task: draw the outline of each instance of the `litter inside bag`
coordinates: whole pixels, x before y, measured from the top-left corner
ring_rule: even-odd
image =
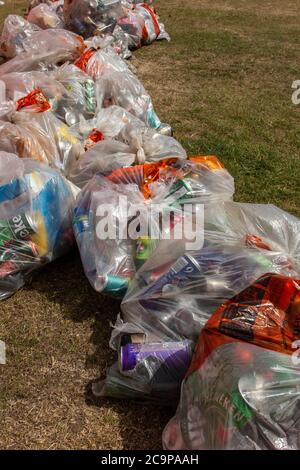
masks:
[[[124,12],[121,0],[102,0],[98,2],[94,0],[65,0],[64,5],[64,16],[65,22],[68,28],[86,38],[93,36],[93,35],[101,33],[105,27],[109,26],[115,23],[117,18],[123,16]]]
[[[62,19],[55,10],[55,9],[45,3],[41,3],[35,7],[30,10],[27,16],[27,21],[38,26],[42,29],[64,29],[64,24]]]
[[[85,74],[72,64],[65,64],[50,73],[35,71],[10,73],[6,75],[1,76],[1,81],[5,83],[6,91],[6,96],[8,100],[15,100],[29,93],[35,89],[41,90],[49,102],[53,114],[67,124],[71,126],[79,122],[82,117],[86,118],[90,118],[94,116],[97,106],[94,82]]]
[[[166,450],[294,450],[299,448],[300,414],[300,369],[298,349],[299,345],[300,281],[293,278],[268,274],[263,276],[246,289],[219,307],[206,324],[199,337],[196,350],[190,368],[182,386],[180,403],[175,416],[168,424],[163,434],[163,445]]]
[[[159,23],[158,19],[153,9],[149,5],[140,3],[134,6],[133,9],[128,9],[126,15],[118,19],[118,25],[121,27],[128,37],[129,41],[129,46],[134,49],[146,45],[150,44],[157,39],[170,39],[168,34],[166,33],[163,25]]]
[[[138,272],[122,304],[122,310],[125,321],[132,322],[139,326],[143,325],[141,332],[148,331],[158,337],[176,339],[197,337],[202,326],[219,304],[245,288],[259,276],[268,272],[275,272],[295,277],[300,270],[299,258],[300,254],[299,219],[273,206],[244,204],[227,202],[208,204],[205,207],[204,221],[205,227],[203,248],[195,251],[185,251],[183,242],[177,241],[177,250],[173,247],[170,254],[167,244],[162,243]],[[176,311],[179,303],[184,307],[176,321]],[[156,329],[151,324],[157,324]]]
[[[22,45],[23,50],[15,57],[0,66],[0,75],[3,75],[14,72],[20,72],[34,70],[46,70],[53,69],[55,65],[59,65],[64,62],[76,60],[83,52],[85,47],[83,39],[79,36],[71,32],[61,29],[48,29],[38,31],[23,40]]]
[[[175,218],[173,214],[181,211],[172,208],[166,199],[175,179],[175,175],[171,167],[168,175],[164,173],[163,168],[167,171],[168,163],[161,162],[157,164],[141,166],[130,169],[130,176],[127,180],[121,176],[122,170],[118,169],[118,175],[114,173],[106,178],[97,174],[84,188],[77,199],[74,221],[74,229],[82,260],[86,275],[96,291],[103,291],[112,295],[123,296],[136,270],[135,261],[135,255],[142,232],[145,238],[151,226],[151,237],[148,241],[148,250],[150,254],[157,241],[170,227],[161,226],[157,211],[162,211]],[[153,173],[153,179],[150,183],[150,170],[150,165]],[[104,232],[107,223],[109,233]],[[160,178],[159,165],[163,170]]]
[[[144,123],[123,109],[116,106],[112,106],[100,111],[94,119],[87,121],[82,120],[79,124],[72,127],[72,133],[79,140],[83,140],[86,151],[79,154],[72,153],[74,158],[68,160],[66,171],[68,178],[77,186],[82,187],[96,174],[107,174],[115,169],[149,162],[153,162],[170,157],[185,159],[186,153],[180,144],[174,138],[160,134],[146,127]]]
[[[45,163],[58,169],[64,170],[68,159],[77,159],[71,155],[74,153],[81,152],[81,145],[71,133],[69,127],[62,122],[52,113],[50,104],[41,90],[37,89],[13,103],[13,102],[4,103],[0,107],[0,117],[3,119],[0,122],[0,149],[10,153],[16,154],[22,158],[30,158]]]
[[[78,197],[74,221],[74,229],[86,274],[95,290],[118,295],[122,297],[126,291],[136,271],[151,254],[159,239],[170,239],[172,232],[183,216],[181,208],[182,198],[188,192],[181,187],[177,187],[178,182],[186,178],[192,180],[201,165],[194,162],[172,158],[151,164],[139,165],[135,167],[115,170],[105,178],[97,175],[86,185]],[[98,231],[104,229],[105,223],[111,224],[109,234]],[[189,190],[189,200],[193,200],[193,193]],[[160,215],[166,218],[161,220]]]
[[[120,57],[110,45],[108,45],[104,48],[97,48],[92,46],[85,50],[83,54],[75,61],[75,65],[95,80],[97,80],[108,71],[115,71],[124,73],[129,71],[128,66],[124,60]]]
[[[300,249],[299,227],[300,221],[296,218],[273,206],[244,204],[229,202],[215,204],[216,200],[211,204],[206,203],[204,218],[205,223],[204,244],[202,248],[192,251],[186,251],[185,243],[181,240],[168,241],[162,240],[157,244],[149,259],[145,259],[131,283],[121,305],[122,317],[117,322],[113,331],[110,345],[120,352],[123,336],[130,335],[132,331],[143,336],[145,343],[161,343],[161,347],[188,340],[194,344],[201,330],[212,314],[223,302],[242,291],[250,285],[260,276],[270,272],[296,277],[300,271],[299,259]],[[160,393],[159,384],[151,385],[152,381],[145,382],[145,378],[140,376],[138,370],[134,369],[130,375],[130,384],[121,372],[114,368],[112,377],[108,374],[106,381],[100,384],[96,392],[101,395],[117,395],[113,385],[118,381],[118,391],[120,397],[127,396],[129,386],[142,382],[147,393],[141,396],[146,399],[158,399]],[[180,383],[173,380],[169,387],[172,396],[179,392]],[[187,369],[182,370],[183,377]]]
[[[72,220],[72,213],[74,205],[74,189],[59,173],[40,163],[29,159],[20,160],[17,156],[0,151],[0,168],[1,172],[0,183],[0,299],[6,298],[23,286],[26,278],[31,272],[67,252],[73,245]]]
[[[154,110],[153,104],[150,96],[136,76],[127,70],[122,72],[114,70],[106,70],[99,79],[96,84],[97,99],[100,106],[107,107],[113,105],[117,105],[123,108],[144,122],[148,126],[157,130],[163,125]]]
[[[5,19],[0,40],[0,55],[7,59],[10,59],[25,51],[23,44],[26,39],[31,39],[35,33],[39,32],[40,28],[36,25],[29,22],[20,16],[16,15],[8,15]]]

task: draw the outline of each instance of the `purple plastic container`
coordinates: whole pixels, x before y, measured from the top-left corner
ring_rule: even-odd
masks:
[[[150,343],[137,344],[135,343],[129,343],[121,347],[120,354],[120,371],[123,372],[133,371],[137,364],[148,359],[149,357],[156,358],[161,364],[165,364],[174,369],[185,371],[188,369],[191,359],[192,353],[190,341],[185,340],[180,342]]]

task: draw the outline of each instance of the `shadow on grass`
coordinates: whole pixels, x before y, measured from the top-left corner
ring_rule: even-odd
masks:
[[[175,413],[177,403],[173,403],[170,407],[161,406],[158,402],[147,403],[137,400],[122,400],[107,398],[96,397],[93,393],[92,388],[92,384],[99,381],[93,380],[86,386],[85,397],[87,406],[95,407],[101,410],[109,405],[111,411],[117,414],[119,425],[119,431],[122,438],[123,446],[123,450],[156,450],[161,449],[162,445],[161,440],[163,430],[168,421]]]
[[[98,293],[94,290],[85,276],[78,251],[75,249],[67,255],[49,264],[39,271],[34,273],[32,280],[24,289],[26,290],[38,292],[50,302],[60,306],[65,317],[75,322],[83,322],[89,319],[97,318],[108,319],[113,319],[118,313],[120,306],[120,302],[107,296]]]
[[[118,431],[122,440],[123,449],[127,450],[146,449],[161,449],[161,436],[163,428],[174,412],[175,402],[173,408],[165,408],[156,403],[146,403],[136,400],[120,400],[109,398],[97,398],[92,392],[92,384],[104,378],[107,370],[116,360],[116,353],[109,348],[109,341],[111,333],[111,325],[115,320],[120,310],[120,301],[95,292],[85,277],[78,252],[74,251],[68,255],[44,267],[39,273],[35,273],[31,283],[24,288],[27,292],[36,297],[36,301],[41,304],[41,308],[49,302],[65,319],[75,323],[87,323],[87,328],[91,328],[90,343],[90,350],[85,359],[85,368],[90,371],[90,381],[85,383],[84,400],[88,407],[95,410],[95,414],[105,415],[107,420],[111,420],[113,430],[117,424]],[[115,441],[112,435],[112,443]]]
[[[117,360],[117,353],[111,350],[106,350],[110,337],[111,329],[109,329],[109,336],[105,342],[105,351],[103,351],[103,328],[100,318],[96,318],[93,324],[93,332],[91,338],[91,342],[95,345],[95,350],[93,354],[87,357],[86,366],[98,370],[99,373],[95,379],[90,381],[86,386],[85,391],[85,399],[87,406],[100,410],[110,408],[111,412],[118,417],[118,427],[122,440],[124,450],[156,450],[161,448],[161,440],[162,432],[167,422],[174,414],[177,402],[171,404],[167,407],[156,402],[147,402],[137,399],[123,399],[100,397],[95,396],[92,389],[94,384],[104,381],[106,376],[107,371]]]

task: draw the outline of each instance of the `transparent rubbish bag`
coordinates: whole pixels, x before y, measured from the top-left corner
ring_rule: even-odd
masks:
[[[69,158],[66,168],[66,174],[69,180],[81,188],[95,175],[98,174],[106,175],[115,170],[120,169],[128,169],[128,171],[140,165],[140,161],[145,162],[144,153],[141,154],[143,158],[139,159],[138,154],[140,152],[135,152],[127,145],[119,141],[111,139],[112,140],[102,140],[98,142],[91,148],[84,153],[72,153],[73,158]],[[165,158],[168,156],[160,155],[151,155],[146,157],[146,162],[158,162],[161,158]],[[172,152],[169,153],[172,157]]]
[[[27,21],[23,17],[16,15],[8,15],[5,19],[0,40],[0,55],[6,59],[10,59],[16,56],[21,53],[25,51],[23,44],[26,39],[31,39],[40,29],[38,26]]]
[[[97,175],[87,183],[81,192],[76,205],[74,221],[74,229],[86,274],[95,290],[123,296],[136,271],[151,254],[154,248],[160,239],[169,239],[182,215],[181,208],[176,206],[176,202],[182,198],[183,192],[181,188],[177,188],[177,182],[187,176],[191,178],[196,167],[195,163],[175,158],[170,158],[155,163],[135,166],[129,168],[117,169],[105,177]],[[103,211],[107,211],[109,215],[109,235],[98,232],[107,219]],[[139,226],[138,234],[134,233],[135,223]]]
[[[146,127],[144,123],[120,107],[112,106],[108,108],[100,110],[96,117],[88,121],[81,121],[79,124],[72,127],[72,132],[77,139],[85,142],[85,152],[72,155],[79,158],[68,161],[67,174],[69,179],[75,183],[78,187],[83,187],[94,174],[108,174],[113,170],[119,168],[142,164],[146,162],[156,162],[164,158],[173,157],[184,159],[186,158],[186,153],[180,144],[172,137],[161,135],[154,131]]]
[[[35,7],[30,10],[27,16],[27,21],[38,26],[42,29],[64,29],[64,23],[61,17],[54,8],[50,6],[45,3],[41,3]]]
[[[58,107],[60,109],[66,123],[71,126],[80,121],[81,117],[90,118],[94,116],[98,108],[96,93],[96,89],[94,81],[85,73],[77,67],[75,65],[66,63],[54,70],[51,74],[52,77],[64,86],[67,91],[67,93]]]
[[[225,238],[233,242],[240,240],[244,240],[249,247],[256,247],[264,251],[283,253],[289,258],[291,265],[296,272],[300,272],[300,248],[299,219],[291,214],[271,204],[231,203],[225,202],[206,211],[206,226],[210,233],[210,236],[217,240]]]
[[[300,253],[299,219],[273,206],[244,204],[231,202],[217,203],[216,199],[210,204],[206,198],[204,216],[204,246],[198,251],[185,251],[185,243],[177,241],[178,249],[169,253],[167,243],[157,247],[150,260],[142,266],[131,285],[122,305],[123,318],[127,322],[142,326],[141,333],[146,331],[166,340],[187,338],[195,339],[206,321],[220,303],[238,293],[245,288],[261,275],[271,272],[294,276],[300,271],[299,257]],[[157,328],[152,327],[157,323]]]
[[[164,26],[160,23],[154,10],[151,6],[144,3],[138,3],[131,9],[127,9],[127,14],[118,19],[118,25],[121,27],[128,37],[130,47],[134,49],[144,45],[148,45],[158,39],[165,39],[170,40],[169,36],[166,32]]]
[[[26,279],[30,273],[65,253],[74,246],[74,242],[72,230],[72,215],[76,192],[70,183],[57,172],[39,162],[28,159],[20,159],[15,155],[0,151],[0,167],[1,171],[0,184],[0,299],[7,298],[24,285]]]
[[[260,278],[242,292],[220,306],[211,317],[200,334],[192,363],[182,385],[180,402],[175,416],[167,425],[163,434],[163,446],[167,450],[300,450],[300,406],[299,322],[300,288],[300,281],[290,277],[267,274]]]
[[[63,3],[64,5],[64,0],[32,0],[29,2],[28,11],[28,12],[32,9],[38,6],[38,5],[45,4],[49,7],[55,11],[60,12],[62,11]]]
[[[121,0],[103,0],[100,2],[96,0],[65,0],[64,5],[64,17],[66,25],[68,28],[86,38],[90,37],[102,31],[104,26],[107,26],[115,23],[117,18],[123,16],[124,12]]]
[[[158,240],[162,239],[161,243],[165,242],[165,246],[171,246],[169,234],[184,215],[180,207],[186,195],[188,201],[200,199],[199,191],[201,187],[202,201],[208,200],[209,192],[205,198],[205,192],[201,182],[197,184],[199,174],[209,172],[206,161],[209,157],[198,157],[198,160],[188,161],[175,158],[165,159],[155,163],[114,170],[105,177],[97,175],[86,184],[78,198],[74,221],[75,232],[85,270],[89,279],[95,290],[115,293],[118,289],[113,287],[113,281],[120,284],[121,297],[125,292],[135,273],[150,256]],[[100,239],[97,234],[97,225],[103,223],[101,218],[97,219],[97,210],[108,206],[115,237]],[[138,240],[129,236],[128,228],[131,224],[131,212],[141,209],[142,221],[147,232],[144,236],[138,236]],[[167,216],[169,224],[162,225],[161,219],[157,219],[158,211]],[[215,181],[224,176],[223,169],[215,172]],[[195,180],[195,186],[186,187],[184,182]],[[233,186],[228,185],[228,198],[232,197]],[[120,207],[120,201],[126,199],[129,207]],[[125,238],[118,231],[119,226],[123,227],[126,234]],[[150,226],[154,237],[148,237]],[[226,197],[224,190],[221,197]]]
[[[1,76],[1,81],[5,83],[6,89],[6,96],[8,100],[14,100],[29,93],[35,89],[41,90],[51,105],[51,110],[55,116],[71,126],[78,122],[82,117],[87,118],[93,117],[97,107],[94,81],[72,64],[64,64],[49,73],[37,71],[19,72],[11,73]]]
[[[169,170],[166,175],[162,168],[168,168],[168,163],[162,162],[158,164],[140,166],[130,169],[130,175],[121,177],[128,169],[118,169],[117,172],[105,177],[97,175],[84,187],[77,199],[74,220],[74,229],[85,272],[90,282],[96,291],[122,297],[126,291],[129,283],[136,271],[135,257],[139,235],[135,236],[135,230],[139,233],[148,233],[151,226],[151,238],[148,245],[150,253],[157,241],[170,227],[161,227],[158,211],[171,214],[180,212],[170,206],[169,200],[165,200],[173,183],[175,177],[173,171]],[[109,234],[101,232],[108,216]],[[153,172],[153,177],[150,184],[150,177]],[[139,226],[139,230],[135,228],[135,223]],[[161,166],[162,173],[158,170]]]
[[[299,228],[300,220],[273,206],[244,204],[229,202],[224,203],[213,200],[211,204],[205,201],[204,222],[204,243],[202,248],[195,250],[186,250],[186,240],[160,241],[151,255],[139,269],[131,282],[121,305],[121,316],[113,329],[110,346],[120,352],[122,337],[134,329],[136,334],[143,335],[145,342],[164,344],[189,340],[194,344],[202,328],[216,309],[224,302],[248,287],[259,277],[267,273],[278,273],[286,276],[297,277],[299,272],[299,255],[300,249]],[[108,376],[105,382],[101,383],[97,392],[101,395],[114,395],[113,383],[118,379],[118,392],[122,398],[122,389],[129,391],[126,377],[119,371],[118,377],[114,368],[114,378]],[[142,398],[148,399],[157,398],[157,394],[149,382],[145,386],[149,393]],[[134,369],[131,375],[131,384],[141,381],[138,370]],[[172,393],[179,392],[180,382],[171,384],[174,389]]]
[[[68,159],[77,159],[71,154],[81,152],[81,145],[70,131],[70,128],[57,118],[51,111],[51,107],[47,99],[41,90],[37,89],[15,102],[2,103],[0,110],[0,145],[0,149],[7,152],[16,154],[21,158],[31,158],[49,165],[63,171]]]
[[[97,44],[87,48],[79,58],[75,61],[75,65],[87,74],[96,81],[102,77],[106,72],[110,72],[115,71],[123,73],[129,72],[128,66],[122,58],[114,49],[110,44],[106,44],[103,48],[99,48]],[[93,40],[92,44],[95,44],[95,40]]]
[[[191,342],[187,340],[174,342],[144,342],[139,334],[127,334],[122,336],[122,343],[119,350],[119,360],[109,368],[105,382],[97,382],[93,384],[93,393],[97,396],[109,396],[113,398],[132,399],[158,401],[162,404],[171,404],[171,400],[178,400],[178,383],[181,383],[183,379],[191,361],[193,346]]]
[[[137,77],[129,71],[125,71],[107,70],[97,82],[96,84],[97,100],[100,106],[107,107],[111,105],[116,105],[123,108],[144,122],[148,126],[159,131],[162,126],[162,124],[154,109],[151,97]]]
[[[53,69],[55,65],[59,65],[68,61],[72,62],[78,58],[83,52],[85,47],[83,39],[79,36],[69,31],[62,29],[49,29],[38,31],[30,35],[30,37],[24,39],[22,43],[23,50],[17,56],[6,62],[0,66],[0,76],[14,72],[20,72],[34,70],[46,70]]]
[[[117,54],[121,56],[124,59],[129,59],[133,56],[129,48],[129,41],[127,36],[119,25],[116,23],[113,28],[106,33],[105,34],[108,38],[111,37],[112,39],[112,46]]]
[[[54,100],[56,96],[61,97],[66,91],[62,85],[57,81],[56,81],[47,73],[39,71],[29,71],[27,72],[14,72],[1,76],[1,82],[4,82],[5,86],[6,98],[8,100],[16,101],[20,98],[24,97],[35,89],[40,89],[43,93],[49,102]]]
[[[96,174],[103,175],[117,168],[130,166],[136,162],[136,155],[130,152],[130,147],[124,143],[114,140],[104,140],[98,142],[89,150],[72,155],[73,158],[68,159],[66,170],[66,173],[69,180],[82,189]]]
[[[145,132],[146,128],[145,123],[123,108],[113,105],[109,107],[99,109],[93,118],[88,120],[82,119],[75,125],[72,128],[73,133],[80,139],[87,140],[93,131],[95,128],[102,133],[105,139],[114,139],[128,143],[128,142],[135,133]]]
[[[124,34],[127,36],[129,48],[133,50],[142,47],[143,43],[143,37],[147,38],[147,29],[145,32],[144,28],[145,24],[142,16],[138,15],[133,8],[127,10],[127,14],[122,17],[118,19],[117,23],[119,27],[123,30]]]

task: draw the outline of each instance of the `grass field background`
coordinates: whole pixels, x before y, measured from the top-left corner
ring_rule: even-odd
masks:
[[[271,203],[300,216],[300,132],[300,108],[291,103],[292,82],[300,77],[300,0],[213,0],[157,0],[157,9],[172,38],[172,43],[157,43],[136,52],[134,61],[140,78],[151,94],[158,113],[163,120],[172,124],[177,137],[190,154],[217,154],[235,178],[237,191],[235,199],[244,202]],[[8,449],[24,448],[61,449],[83,448],[98,449],[160,449],[162,429],[174,411],[127,401],[94,400],[90,392],[91,382],[100,376],[104,377],[106,368],[113,363],[114,356],[108,347],[110,325],[119,310],[119,304],[94,292],[85,279],[77,251],[50,265],[33,277],[32,282],[10,299],[0,304],[0,338],[7,343],[7,366],[0,366],[0,447]],[[27,2],[6,0],[6,6],[0,9],[0,15],[17,11]]]

